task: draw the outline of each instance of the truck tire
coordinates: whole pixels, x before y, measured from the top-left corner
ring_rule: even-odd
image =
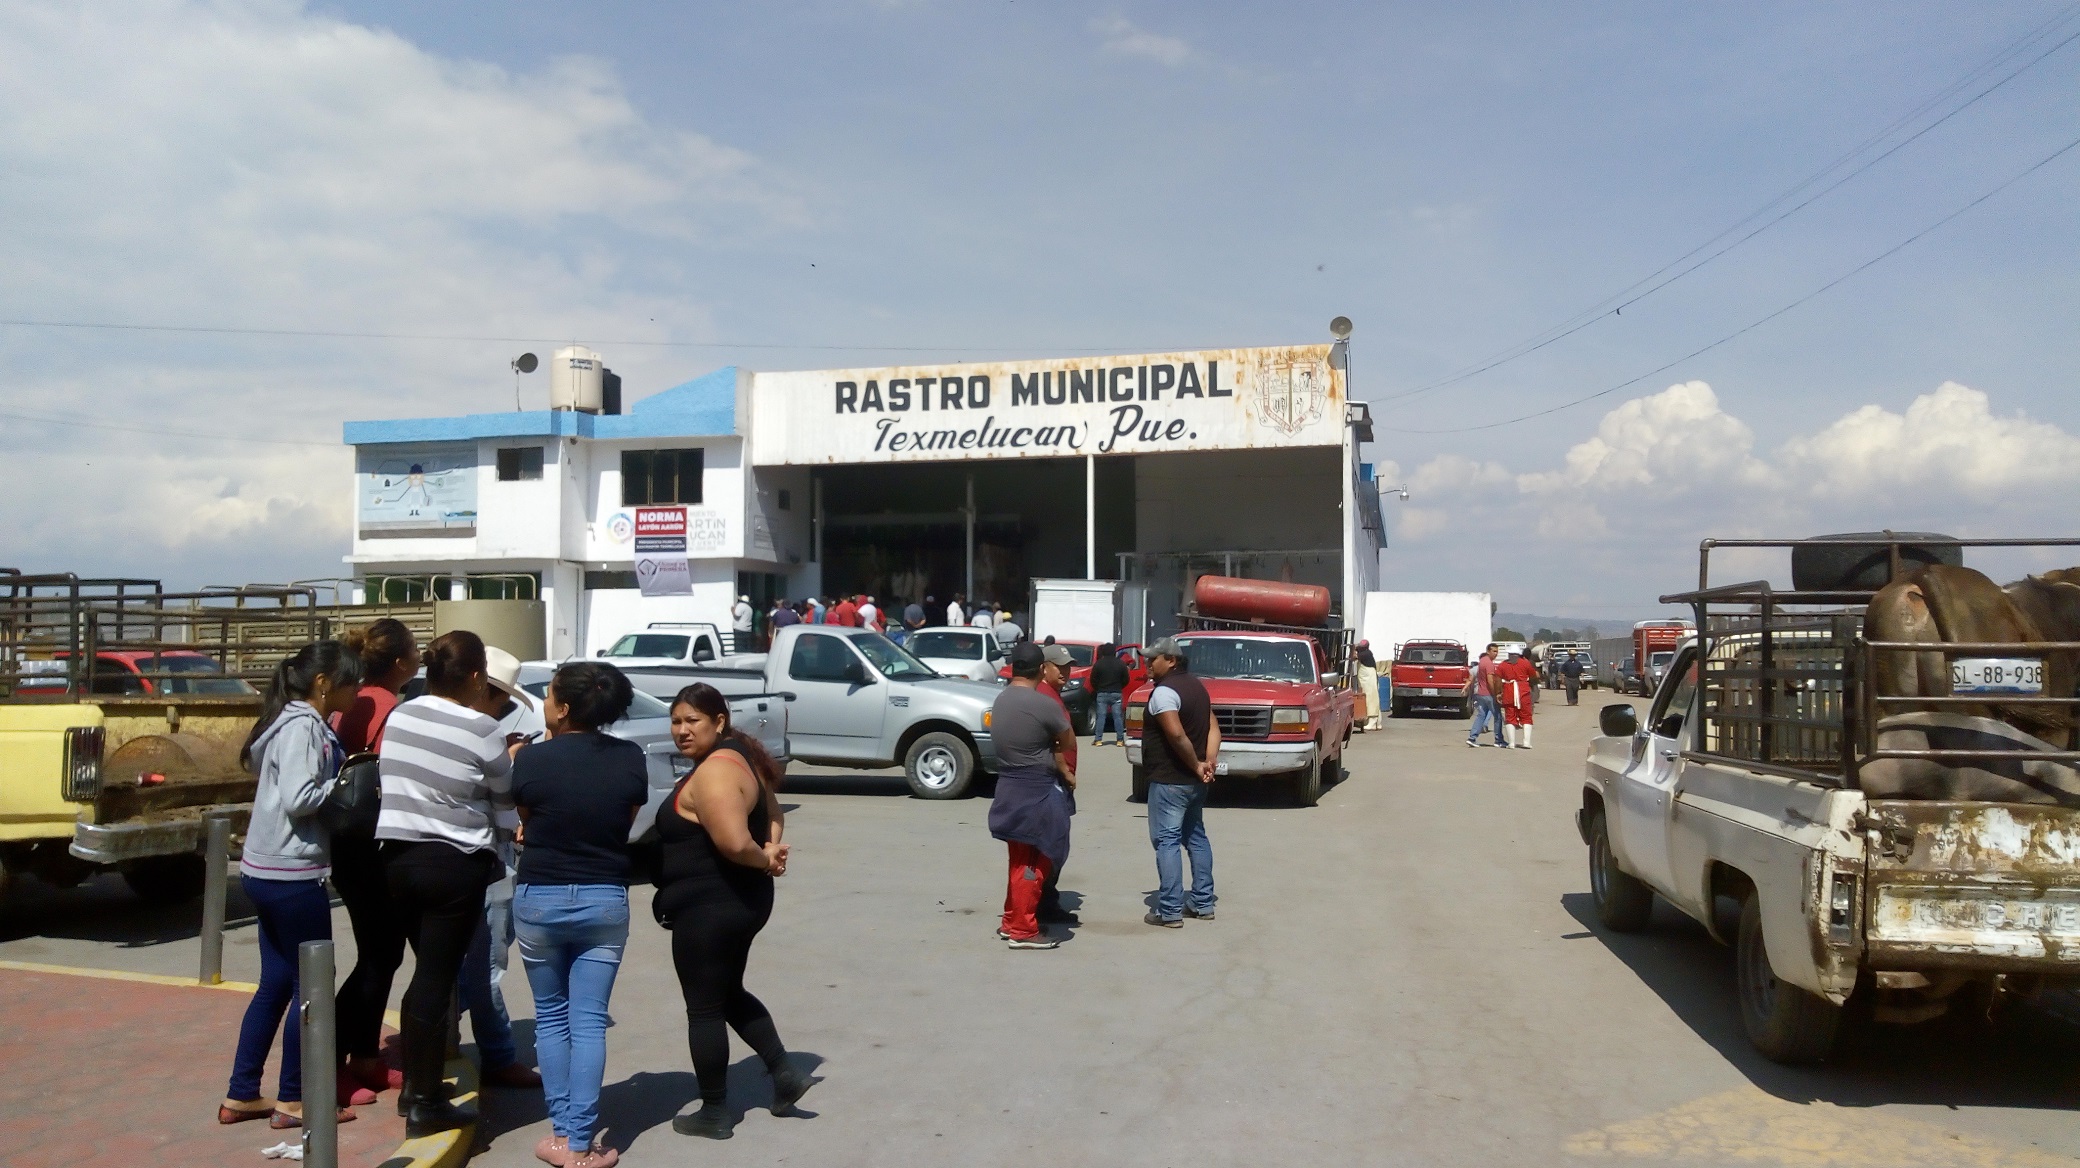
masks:
[[[905,776],[913,795],[919,798],[941,800],[958,798],[966,794],[973,780],[977,761],[973,748],[958,735],[943,730],[920,735],[911,745],[904,758]]]
[[[121,869],[121,875],[132,892],[148,903],[162,906],[183,904],[201,895],[205,880],[205,867],[203,857],[195,854],[177,854],[145,858],[127,863]]]
[[[1409,716],[1410,710],[1409,703],[1404,699],[1394,699],[1391,704],[1391,716],[1395,718],[1404,718]]]
[[[1598,920],[1613,932],[1626,933],[1642,931],[1650,921],[1654,894],[1649,887],[1620,868],[1610,843],[1605,814],[1600,808],[1590,814],[1589,827],[1590,841],[1589,860],[1592,899]]]
[[[1333,775],[1334,759],[1323,757],[1318,746],[1315,754],[1310,757],[1307,764],[1293,772],[1288,780],[1290,796],[1294,806],[1305,808],[1316,806],[1326,782],[1325,775]]]
[[[1790,1065],[1808,1065],[1823,1062],[1833,1047],[1843,1012],[1843,1008],[1777,978],[1771,969],[1763,935],[1758,895],[1751,890],[1742,905],[1736,948],[1736,982],[1743,1025],[1753,1046],[1770,1061]]]
[[[1149,783],[1146,776],[1145,770],[1142,766],[1136,765],[1131,768],[1130,802],[1146,804],[1148,798]]]

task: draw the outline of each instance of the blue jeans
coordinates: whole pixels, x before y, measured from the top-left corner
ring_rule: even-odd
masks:
[[[536,1002],[535,1046],[553,1133],[566,1138],[573,1153],[588,1151],[598,1125],[598,1103],[605,1067],[608,1005],[629,932],[630,914],[627,888],[620,885],[523,885],[517,887],[512,907],[522,961]]]
[[[1113,727],[1116,739],[1124,743],[1123,693],[1117,692],[1100,692],[1095,693],[1095,705],[1093,717],[1093,743],[1102,741],[1108,721]]]
[[[1155,849],[1159,883],[1155,911],[1164,920],[1180,919],[1186,903],[1180,849],[1189,854],[1193,875],[1190,899],[1194,913],[1212,913],[1215,905],[1212,853],[1203,820],[1208,788],[1206,783],[1179,784],[1155,783],[1149,784],[1147,806],[1150,837]]]
[[[278,1028],[282,1033],[282,1054],[277,1099],[283,1102],[301,1101],[299,950],[302,942],[332,939],[330,901],[322,880],[264,880],[241,874],[241,890],[256,909],[262,966],[260,984],[244,1013],[227,1098],[246,1102],[261,1098],[261,1076]]]
[[[468,1012],[482,1067],[486,1072],[510,1066],[518,1060],[500,982],[508,964],[508,951],[514,940],[512,901],[487,899],[485,916],[466,954],[458,980],[462,1003]]]
[[[1494,731],[1495,741],[1498,746],[1504,744],[1503,721],[1497,701],[1493,696],[1475,696],[1476,710],[1472,726],[1468,734],[1468,742],[1477,741],[1484,727],[1492,722]]]

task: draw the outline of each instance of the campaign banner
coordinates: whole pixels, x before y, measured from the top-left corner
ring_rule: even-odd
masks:
[[[684,507],[638,507],[634,522],[634,549],[635,571],[642,596],[690,595],[692,591],[687,542],[687,517]]]
[[[1345,373],[1340,353],[1330,344],[958,365],[764,373],[753,376],[751,455],[754,465],[806,465],[1157,453],[1176,451],[1341,445],[1344,433]]]

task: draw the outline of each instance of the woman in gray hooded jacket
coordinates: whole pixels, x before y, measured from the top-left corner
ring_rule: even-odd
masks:
[[[256,908],[262,963],[261,982],[245,1013],[227,1094],[217,1118],[226,1125],[269,1116],[272,1128],[299,1127],[302,1120],[298,951],[302,942],[331,938],[331,910],[324,882],[329,869],[329,838],[317,815],[345,757],[327,719],[352,707],[362,678],[359,658],[334,640],[308,645],[275,668],[259,717],[241,754],[241,762],[256,774],[258,782],[240,865],[241,890]],[[261,1096],[261,1073],[279,1028],[283,1050],[277,1101]],[[341,1120],[354,1118],[342,1108]]]

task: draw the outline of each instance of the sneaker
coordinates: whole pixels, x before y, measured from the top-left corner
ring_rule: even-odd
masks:
[[[1144,923],[1148,925],[1173,929],[1182,927],[1182,918],[1166,919],[1151,911],[1144,916]]]
[[[1187,906],[1184,911],[1184,917],[1207,921],[1212,921],[1216,919],[1216,913],[1213,909],[1201,912]]]
[[[1014,938],[1007,938],[1007,948],[1014,950],[1045,950],[1058,948],[1060,942],[1043,934],[1038,934],[1033,937],[1024,939]]]
[[[1466,741],[1466,745],[1470,748],[1474,748],[1482,744],[1470,738]]]

